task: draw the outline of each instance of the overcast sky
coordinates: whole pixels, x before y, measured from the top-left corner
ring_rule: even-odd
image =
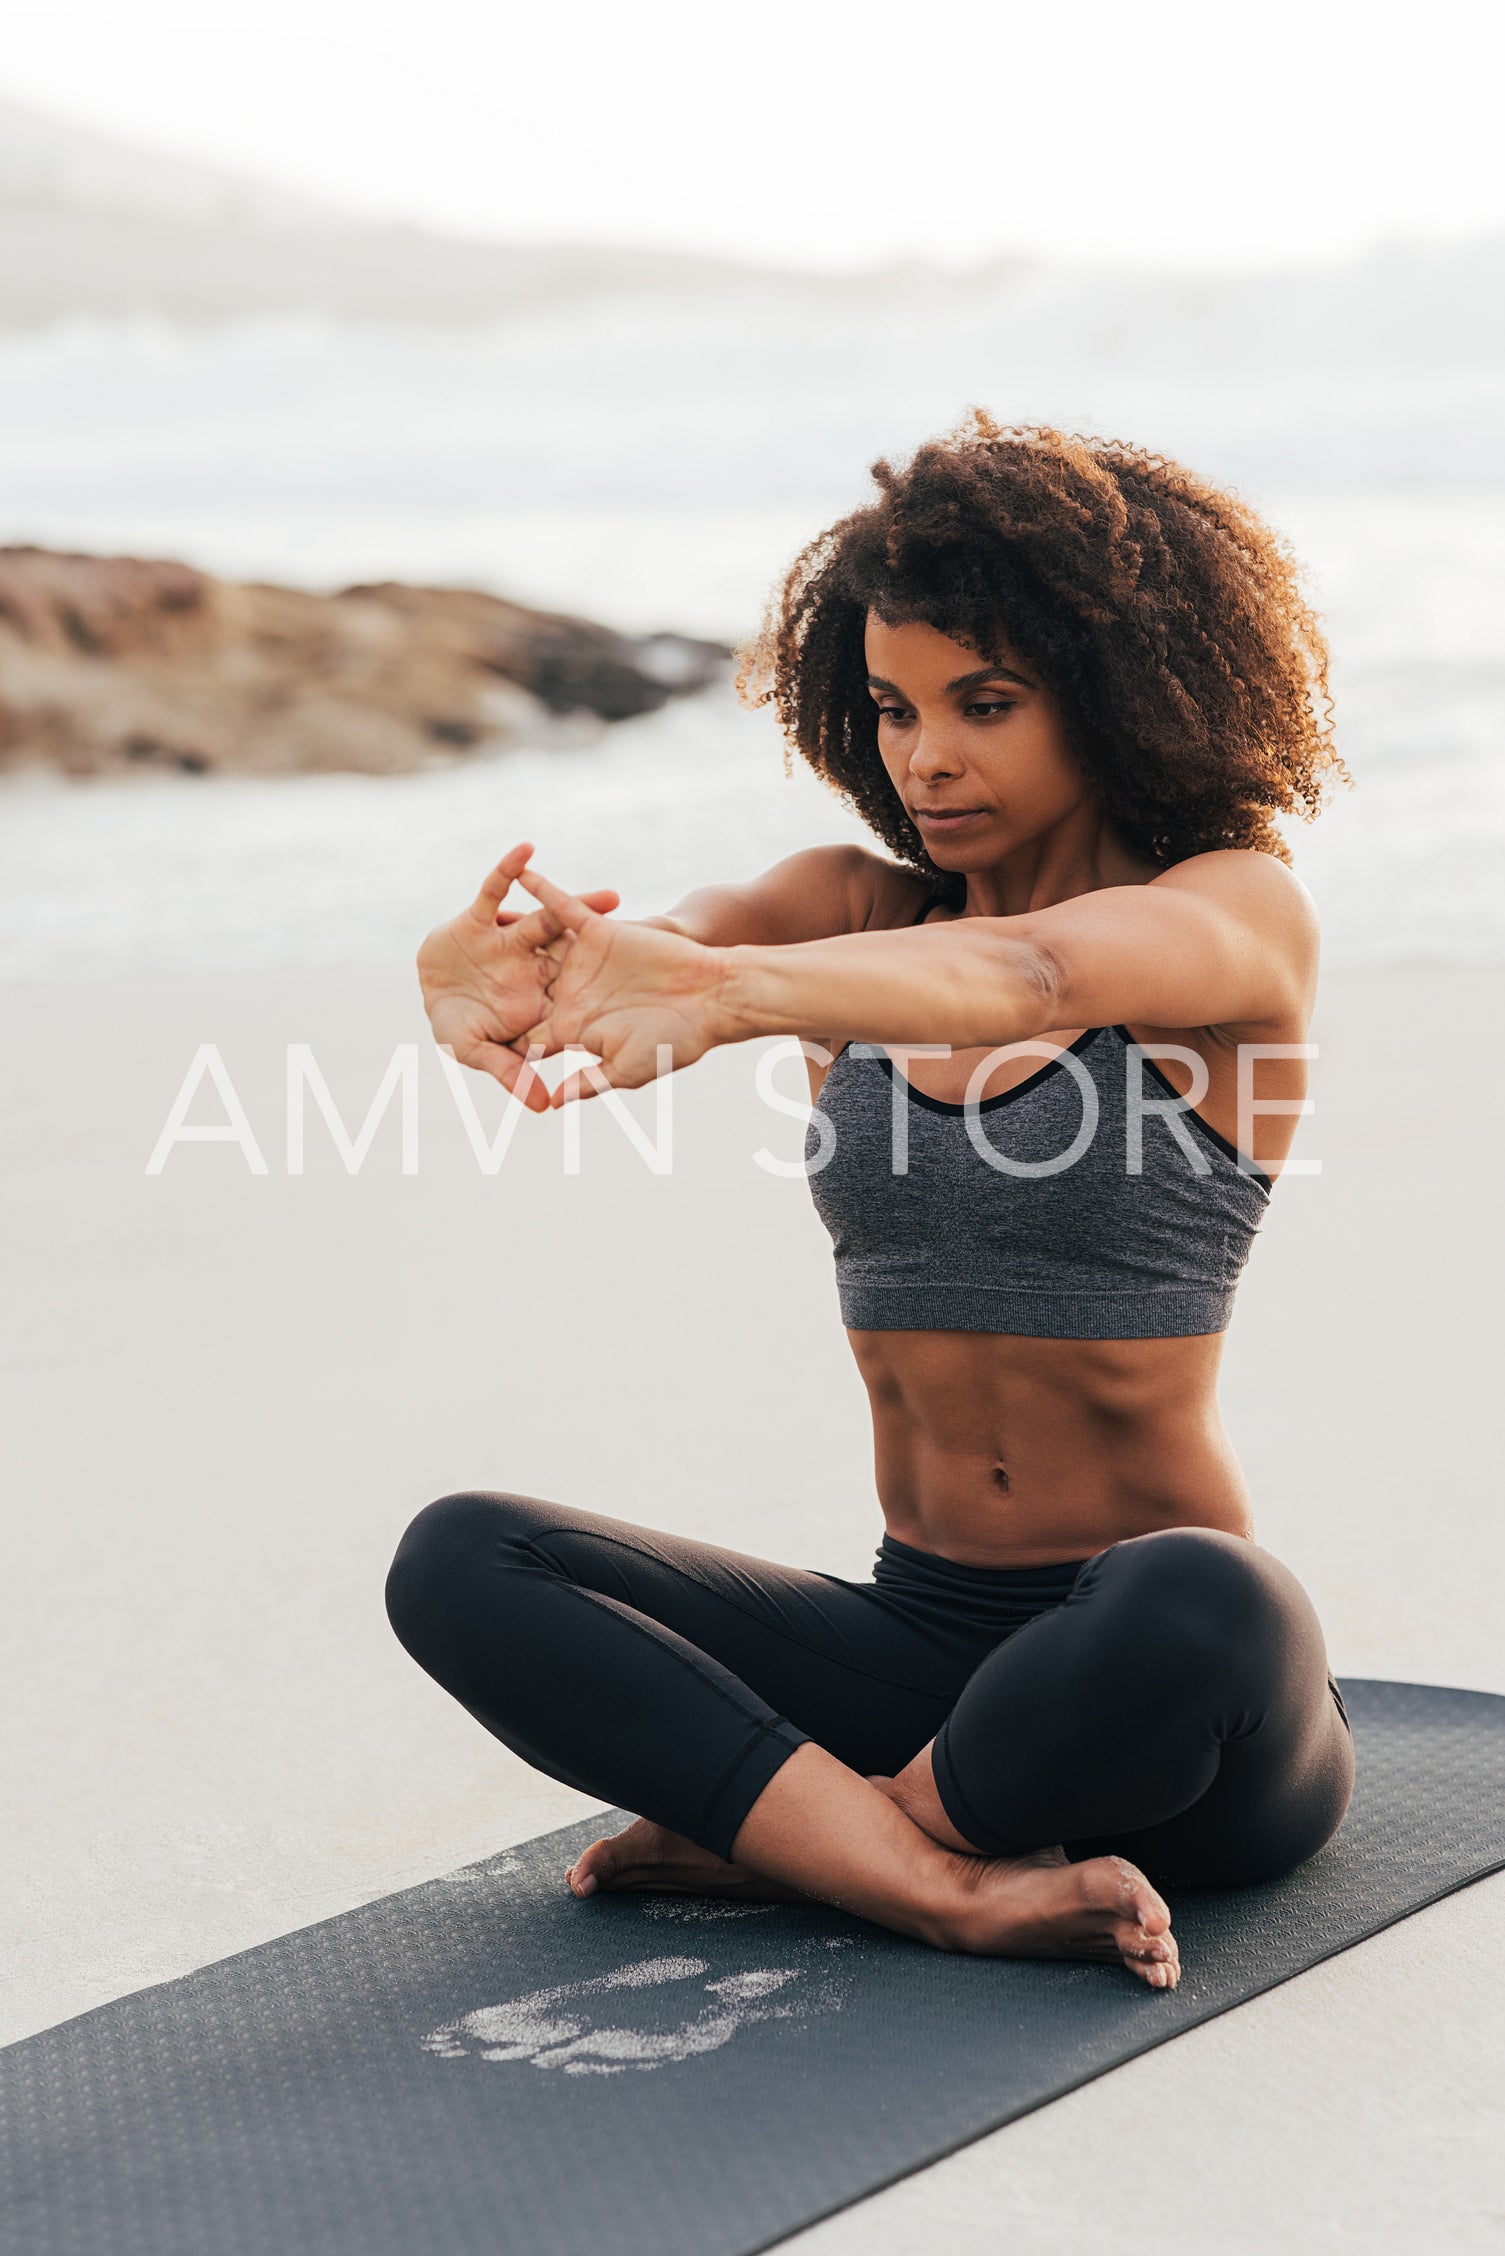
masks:
[[[1193,264],[1323,258],[1386,236],[1466,233],[1505,225],[1498,102],[1502,17],[1497,0],[1437,0],[1387,9],[1382,0],[1155,0],[1129,7],[1093,0],[661,0],[245,0],[10,0],[0,52],[0,87],[16,99],[157,147],[253,172],[357,209],[509,237],[673,244],[811,264],[860,264],[907,253],[952,262],[1009,252]]]

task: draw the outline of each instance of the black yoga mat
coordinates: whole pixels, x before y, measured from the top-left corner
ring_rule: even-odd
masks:
[[[1360,1753],[1357,1797],[1337,1841],[1289,1880],[1236,1893],[1180,1896],[1173,1905],[1185,1972],[1178,1992],[1159,1996],[1116,1968],[951,1958],[827,1911],[657,1898],[571,1898],[561,1868],[601,1827],[588,1822],[102,2008],[0,2052],[0,2246],[7,2256],[587,2256],[745,2256],[1301,1971],[1505,1863],[1505,1698],[1418,1686],[1363,1681],[1344,1686]]]

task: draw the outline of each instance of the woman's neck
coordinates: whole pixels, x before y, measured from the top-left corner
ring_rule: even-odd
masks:
[[[960,915],[994,917],[1023,915],[1104,887],[1146,883],[1158,873],[1158,865],[1126,846],[1096,805],[1084,804],[1047,832],[1012,851],[1002,863],[966,875],[966,899]]]

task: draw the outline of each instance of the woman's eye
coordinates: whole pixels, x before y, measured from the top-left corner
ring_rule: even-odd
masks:
[[[975,700],[969,703],[965,709],[969,715],[990,716],[1009,712],[1014,709],[1015,700],[1003,698]]]
[[[886,707],[879,706],[878,715],[880,721],[898,722],[906,720],[910,717],[908,708]]]

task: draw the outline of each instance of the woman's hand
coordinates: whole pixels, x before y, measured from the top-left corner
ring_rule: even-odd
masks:
[[[550,931],[546,1006],[528,1038],[548,1055],[576,1045],[595,1053],[602,1063],[571,1076],[553,1092],[554,1107],[594,1094],[601,1086],[638,1087],[669,1071],[691,1064],[719,1041],[739,1039],[718,1006],[726,953],[657,926],[612,922],[593,907],[595,896],[572,897],[533,870],[521,869],[517,880],[537,899]]]
[[[424,1003],[437,1044],[449,1047],[459,1062],[491,1075],[533,1111],[549,1109],[548,1092],[527,1061],[528,1035],[548,1013],[548,985],[557,967],[543,950],[563,932],[561,922],[544,911],[506,912],[502,904],[533,850],[526,841],[512,848],[484,881],[473,903],[450,923],[433,931],[420,947],[417,962]],[[598,919],[619,903],[615,891],[601,890],[582,896],[578,906]]]

